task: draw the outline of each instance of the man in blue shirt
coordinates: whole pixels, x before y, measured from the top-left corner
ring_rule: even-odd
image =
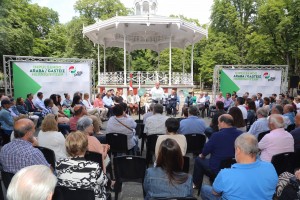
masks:
[[[180,127],[178,131],[181,134],[190,134],[195,133],[200,134],[204,134],[205,128],[206,130],[206,125],[203,119],[200,119],[198,116],[197,118],[198,108],[195,106],[190,106],[188,110],[188,118],[184,119],[180,121]]]
[[[224,169],[220,171],[214,182],[212,187],[207,185],[203,185],[201,192],[201,196],[203,200],[226,199],[234,200],[263,199],[272,199],[278,181],[278,177],[274,167],[270,162],[265,162],[260,160],[256,160],[256,156],[259,151],[257,139],[252,134],[244,133],[237,138],[235,142],[235,156],[237,163],[232,165],[231,169]]]
[[[112,100],[111,94],[111,90],[108,90],[106,94],[103,98],[104,107],[108,108],[108,116],[106,117],[110,118],[108,117],[113,116],[112,108],[114,105],[113,98]]]
[[[243,132],[236,129],[233,125],[233,119],[231,115],[227,114],[222,114],[218,119],[218,124],[220,131],[213,134],[205,145],[201,154],[195,160],[194,170],[193,175],[193,181],[195,186],[201,188],[203,180],[204,175],[211,177],[209,178],[214,178],[218,173],[220,169],[220,164],[222,160],[229,158],[234,157],[234,142],[237,137]],[[210,155],[210,159],[204,159],[209,153]]]
[[[10,140],[10,136],[13,130],[13,126],[14,122],[13,118],[9,110],[9,109],[11,106],[11,102],[7,99],[6,98],[2,100],[1,103],[2,108],[0,112],[0,119],[1,127],[3,131],[2,137],[3,141],[3,145],[9,142]]]
[[[37,109],[41,110],[41,111],[46,109],[45,105],[44,104],[43,98],[43,94],[42,92],[38,92],[37,94],[37,98],[35,99],[33,103],[34,103],[34,105]]]

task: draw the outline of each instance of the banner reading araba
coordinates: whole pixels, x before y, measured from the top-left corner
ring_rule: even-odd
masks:
[[[31,93],[35,94],[38,92],[43,92],[44,96],[44,99],[49,97],[52,94],[60,94],[62,97],[64,93],[68,93],[72,96],[77,91],[84,93],[90,93],[91,80],[90,75],[90,71],[91,67],[89,63],[59,63],[37,62],[13,62],[13,73],[14,95],[15,98],[20,97],[26,98],[26,94]]]
[[[281,78],[282,74],[281,70],[271,70],[263,69],[259,70],[233,69],[223,69],[221,72],[220,91],[222,91],[224,96],[227,92],[231,93],[236,90],[238,96],[242,96],[245,92],[249,92],[250,96],[258,93],[258,92],[262,93],[264,97],[269,96],[273,93],[279,94],[281,87]]]

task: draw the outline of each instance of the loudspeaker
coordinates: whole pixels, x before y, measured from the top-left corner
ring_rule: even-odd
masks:
[[[299,78],[299,76],[291,76],[290,79],[290,88],[298,88]]]

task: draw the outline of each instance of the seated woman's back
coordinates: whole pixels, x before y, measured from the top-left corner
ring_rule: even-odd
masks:
[[[183,166],[183,158],[181,150],[177,142],[173,139],[168,138],[161,143],[157,159],[157,167],[147,169],[145,178],[144,183],[144,188],[146,195],[145,199],[155,198],[160,197],[191,197],[193,194],[192,184],[192,180],[191,175],[182,172]]]
[[[177,173],[176,176],[180,177],[184,178],[182,177],[188,176],[187,180],[181,184],[173,183],[170,182],[168,176],[164,170],[160,167],[152,167],[154,168],[149,168],[147,169],[144,183],[144,187],[146,194],[146,199],[158,197],[185,197],[192,196],[193,194],[192,183],[192,179],[191,175],[189,175],[183,172]]]
[[[106,200],[106,191],[105,187],[107,184],[108,179],[99,165],[99,164],[94,162],[85,160],[84,156],[88,146],[88,140],[86,135],[80,131],[76,131],[69,134],[66,139],[66,145],[67,153],[71,156],[68,158],[62,159],[58,161],[56,169],[57,171],[58,185],[69,187],[73,187],[86,189],[90,189],[94,190],[96,200],[101,199]]]

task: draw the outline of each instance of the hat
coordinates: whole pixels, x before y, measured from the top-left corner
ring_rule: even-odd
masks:
[[[4,99],[1,101],[1,105],[4,105],[11,104],[10,100],[6,99]]]

